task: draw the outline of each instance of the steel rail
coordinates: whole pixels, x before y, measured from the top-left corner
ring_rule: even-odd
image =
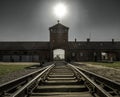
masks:
[[[88,77],[81,71],[75,66],[71,65],[73,64],[68,64],[68,66],[69,66],[74,70],[78,72],[85,80],[85,81],[89,82],[93,87],[94,85],[94,93],[95,93],[101,97],[114,97],[111,95],[101,87],[98,85],[92,80]],[[94,94],[93,93],[93,95],[94,95]]]
[[[13,89],[21,85],[26,83],[27,82],[39,73],[41,72],[47,68],[49,67],[47,66],[45,67],[44,67],[34,72],[28,74],[24,76],[18,78],[14,80],[12,80],[3,84],[0,85],[0,96],[4,95],[4,94]]]
[[[47,67],[47,68],[40,73],[35,78],[29,81],[28,83],[22,86],[19,90],[18,90],[9,97],[22,97],[21,95],[22,93],[23,97],[27,97],[29,95],[29,88],[33,84],[36,83],[36,84],[39,84],[40,78],[43,74],[45,74],[48,70],[52,69],[54,67],[54,64],[53,64]],[[23,93],[25,93],[24,95]],[[26,92],[26,91],[28,91]],[[27,93],[28,92],[28,93]]]
[[[88,71],[77,66],[75,67],[77,68],[81,71],[87,75],[96,82],[97,82],[108,87],[113,90],[113,91],[119,95],[120,95],[120,83],[114,81],[104,77],[96,74],[92,72]]]

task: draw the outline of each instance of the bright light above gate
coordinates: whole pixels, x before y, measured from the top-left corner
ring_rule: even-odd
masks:
[[[60,18],[60,19],[64,17],[67,13],[67,9],[66,5],[62,3],[58,3],[58,4],[54,6],[54,14],[58,17],[56,18]]]

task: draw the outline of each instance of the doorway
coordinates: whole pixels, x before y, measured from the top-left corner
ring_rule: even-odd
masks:
[[[53,59],[56,60],[65,60],[65,50],[61,49],[56,49],[54,50],[53,51]]]

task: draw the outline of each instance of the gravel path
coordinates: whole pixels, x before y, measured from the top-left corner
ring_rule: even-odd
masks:
[[[79,64],[77,61],[77,66],[79,66],[84,69],[88,70],[92,72],[100,75],[115,81],[118,82],[120,82],[120,69],[116,69],[108,67],[101,66],[97,65],[88,64],[84,64],[79,62]]]
[[[10,73],[6,74],[8,75],[0,76],[0,86],[2,84],[10,81],[23,76],[27,74],[31,73],[41,68],[42,67],[38,67],[36,68],[31,68],[33,69],[26,68],[22,70],[17,71]],[[48,62],[50,63],[46,63],[42,66],[46,66],[51,64],[53,63]]]

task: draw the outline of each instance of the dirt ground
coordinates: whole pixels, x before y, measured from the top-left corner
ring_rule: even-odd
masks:
[[[75,62],[79,65],[78,66],[82,68],[90,71],[105,77],[111,79],[112,80],[120,83],[120,69],[116,69],[108,67],[101,66],[97,65],[87,64],[79,62]]]

